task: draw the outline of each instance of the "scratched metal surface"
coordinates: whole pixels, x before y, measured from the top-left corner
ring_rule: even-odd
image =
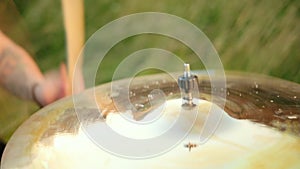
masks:
[[[232,117],[240,119],[248,119],[260,123],[275,127],[281,130],[288,130],[296,135],[300,135],[300,86],[299,84],[272,77],[254,74],[244,73],[227,73],[226,77],[226,103],[224,109]],[[153,75],[144,77],[132,82],[130,88],[130,99],[135,109],[140,110],[136,115],[136,119],[143,118],[143,112],[147,113],[147,109],[151,109],[149,98],[149,93],[154,89],[159,89],[163,91],[167,98],[180,98],[180,91],[178,86],[176,80],[165,74],[166,75]],[[224,99],[223,93],[225,89],[212,89],[211,87],[210,80],[207,75],[202,73],[198,74],[199,80],[199,86],[200,98],[210,101],[211,99],[211,92],[214,92],[217,101]],[[122,82],[120,82],[119,89],[118,97],[124,96],[127,91],[122,88]],[[119,101],[118,102],[122,103],[121,99],[116,98],[112,98]],[[115,102],[111,104],[119,104]],[[117,106],[121,107],[122,105]]]

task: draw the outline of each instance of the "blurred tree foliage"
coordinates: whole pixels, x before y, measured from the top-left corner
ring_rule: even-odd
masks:
[[[97,30],[111,21],[118,18],[129,14],[148,11],[169,13],[183,18],[191,22],[201,29],[209,38],[215,46],[220,56],[226,70],[232,70],[252,72],[266,74],[278,77],[300,83],[300,30],[300,1],[294,0],[280,0],[276,1],[270,0],[230,0],[232,1],[220,0],[211,1],[205,0],[170,0],[155,2],[148,0],[133,0],[129,1],[113,0],[85,0],[85,22],[86,29],[85,31],[87,39]],[[66,56],[64,32],[61,8],[61,2],[58,0],[47,0],[43,1],[35,0],[28,1],[24,0],[14,0],[17,9],[20,15],[18,22],[23,26],[28,38],[27,45],[28,49],[34,56],[43,71],[58,66],[60,62],[64,61]],[[159,47],[170,51],[181,57],[184,60],[192,63],[192,68],[203,68],[201,63],[194,54],[193,52],[179,42],[169,38],[155,35],[144,35],[130,38],[123,41],[117,45],[112,49],[104,60],[100,68],[98,79],[98,83],[110,81],[114,70],[121,60],[133,52],[140,49],[151,47]]]

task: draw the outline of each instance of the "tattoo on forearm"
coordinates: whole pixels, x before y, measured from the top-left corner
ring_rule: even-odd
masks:
[[[16,67],[17,63],[17,57],[16,57],[14,52],[9,48],[5,48],[1,51],[0,56],[0,81],[5,80],[13,71]]]
[[[38,83],[42,80],[42,76],[34,62],[26,52],[26,51],[12,42],[4,38],[4,40],[0,42],[0,87],[2,87],[13,94],[21,98],[26,99],[33,99],[33,94],[32,88],[34,84]],[[0,41],[1,39],[1,32],[0,34]]]
[[[32,93],[30,83],[28,79],[28,75],[25,69],[24,64],[23,56],[21,56],[22,52],[21,54],[14,46],[7,46],[1,51],[0,52],[0,85],[13,94],[22,98],[27,99],[32,99]]]

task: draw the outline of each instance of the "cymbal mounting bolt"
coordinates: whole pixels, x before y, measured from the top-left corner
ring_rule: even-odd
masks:
[[[198,85],[198,77],[195,75],[191,74],[190,69],[190,65],[188,64],[184,64],[184,74],[178,78],[178,84],[180,88],[182,94],[183,104],[182,106],[186,106],[191,107],[196,105],[193,102],[193,91],[197,91]]]

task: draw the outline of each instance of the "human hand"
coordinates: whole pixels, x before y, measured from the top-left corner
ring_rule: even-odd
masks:
[[[15,95],[23,99],[32,100],[39,104],[40,106],[44,106],[50,103],[67,95],[71,94],[70,85],[65,64],[61,65],[59,70],[47,72],[44,76],[37,65],[31,57],[24,49],[13,42],[0,31],[0,86]],[[79,84],[83,84],[81,78],[76,78],[80,87],[78,91],[80,91],[84,88]]]
[[[60,69],[58,70],[53,70],[49,72],[47,72],[44,76],[44,80],[39,83],[34,85],[32,91],[33,89],[33,97],[36,103],[37,102],[40,106],[44,106],[49,104],[69,94],[69,86],[67,72],[65,64],[61,64]]]

